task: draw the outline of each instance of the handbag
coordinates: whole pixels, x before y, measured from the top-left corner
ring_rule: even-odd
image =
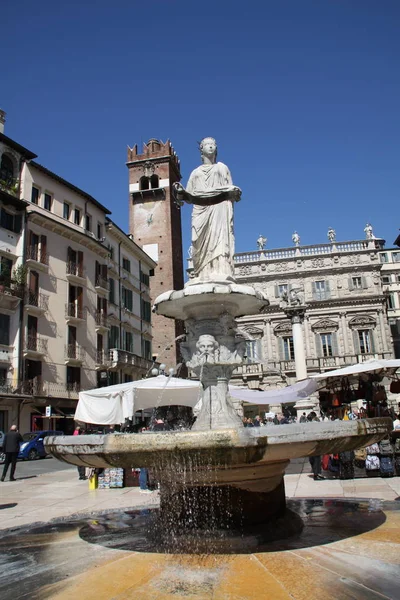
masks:
[[[390,392],[395,394],[400,393],[400,380],[393,380],[390,385]]]

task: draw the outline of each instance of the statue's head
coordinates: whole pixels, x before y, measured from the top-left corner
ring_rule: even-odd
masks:
[[[218,342],[216,340],[212,335],[205,334],[200,336],[196,344],[196,347],[200,354],[205,354],[212,355],[219,346]]]
[[[216,160],[217,154],[217,144],[215,139],[211,137],[206,137],[201,141],[199,146],[202,158],[202,160],[204,156],[206,156],[211,159],[213,157],[215,161]]]

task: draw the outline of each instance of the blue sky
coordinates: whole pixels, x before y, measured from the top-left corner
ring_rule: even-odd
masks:
[[[254,250],[259,233],[268,236],[268,248],[291,245],[291,235],[296,228],[303,244],[325,243],[328,226],[336,228],[338,240],[361,239],[366,221],[372,221],[375,234],[386,239],[390,247],[400,228],[399,208],[400,180],[399,156],[400,142],[400,2],[396,0],[267,0],[196,2],[188,0],[125,0],[86,2],[75,0],[59,4],[52,1],[5,0],[2,4],[0,50],[1,54],[0,105],[8,114],[5,133],[39,155],[38,161],[88,192],[111,209],[116,223],[127,231],[128,208],[126,147],[153,137],[170,138],[180,158],[184,184],[191,170],[199,164],[197,140],[210,135],[218,139],[219,159],[230,167],[234,182],[244,191],[235,213],[236,251]],[[183,208],[184,252],[190,244],[190,207]]]

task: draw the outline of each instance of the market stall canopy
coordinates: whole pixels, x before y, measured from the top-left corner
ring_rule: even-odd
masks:
[[[381,374],[388,377],[393,376],[400,367],[400,359],[379,360],[371,359],[371,360],[341,368],[311,376],[312,379],[319,381],[330,378],[335,378],[340,379],[340,378],[356,376],[361,374],[370,373],[374,373]]]
[[[297,401],[308,397],[317,390],[319,384],[315,381],[310,379],[306,379],[284,388],[279,388],[266,391],[258,391],[238,388],[230,385],[229,389],[230,395],[235,398],[242,400],[248,403],[260,405],[279,404],[295,403]]]
[[[89,390],[79,393],[79,399],[75,415],[75,420],[87,423],[106,425],[111,425],[124,423],[126,418],[131,419],[136,411],[154,407],[176,405],[194,407],[200,399],[200,381],[187,380],[160,375],[156,377]]]

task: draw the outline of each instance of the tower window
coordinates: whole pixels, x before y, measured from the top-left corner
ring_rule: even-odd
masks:
[[[143,176],[143,177],[140,178],[139,185],[140,190],[146,190],[150,189],[150,181],[148,177]]]
[[[152,189],[156,189],[159,188],[159,179],[158,175],[154,174],[153,174],[150,179],[151,187]]]

